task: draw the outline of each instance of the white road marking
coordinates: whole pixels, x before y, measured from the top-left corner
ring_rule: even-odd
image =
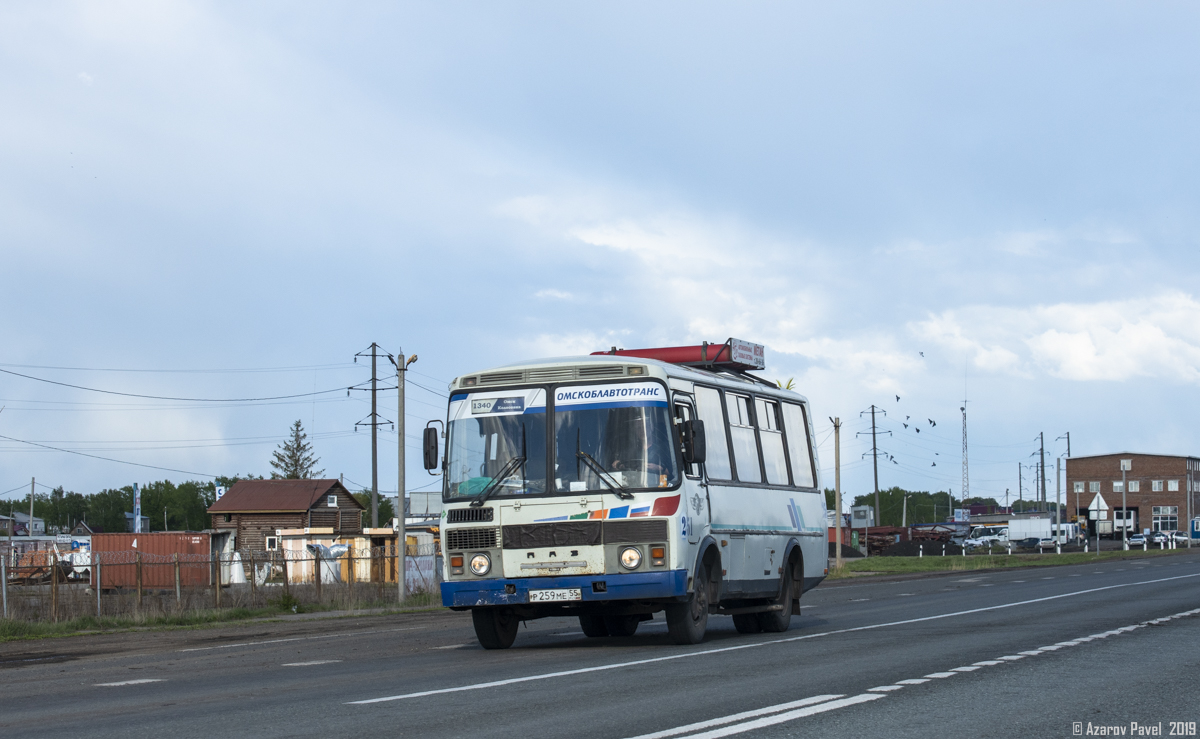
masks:
[[[159,682],[165,681],[165,679],[136,679],[131,680],[107,683],[95,684],[95,686],[102,687],[110,687],[132,685]]]
[[[974,663],[972,665],[981,666],[992,666],[1002,664],[1002,662],[998,660],[987,660]]]
[[[457,649],[464,647],[470,646],[470,643],[465,643],[461,644],[457,644],[441,646],[431,647],[430,649],[436,650]]]
[[[897,681],[897,684],[906,685],[917,685],[925,683],[931,680],[924,678],[912,678],[914,679],[909,679]]]
[[[304,637],[297,637],[238,643],[192,648],[179,649],[178,652],[188,652],[203,651],[269,644],[296,641],[322,639],[393,632],[411,630],[416,627],[406,627],[404,628],[366,631],[346,632]]]
[[[1016,583],[1023,583],[1027,581],[1023,580],[1014,580],[1011,582]]]
[[[953,672],[971,672],[982,668],[976,665],[969,665],[950,669]]]
[[[859,599],[850,599],[851,602],[861,602],[868,601],[871,599],[867,598],[861,598]]]
[[[698,734],[691,735],[689,739],[719,739],[723,737],[746,732],[841,708],[884,698],[885,694],[863,694],[819,704],[781,714],[765,717],[739,724]]]
[[[911,593],[902,593],[898,595],[900,596],[898,597],[903,597],[912,596],[915,594]]]
[[[926,678],[936,678],[940,679],[954,676],[959,673],[951,672],[936,672],[923,676]]]
[[[776,705],[691,724],[635,737],[630,739],[660,739],[749,719],[824,702],[830,700],[845,697],[836,693],[835,695],[820,695],[786,703]]]
[[[362,705],[491,688],[501,686],[611,670],[763,647],[773,645],[902,625],[925,622],[1004,609],[1115,589],[1200,577],[1200,572],[1145,581],[1104,586],[1050,596],[936,615],[797,636],[684,653],[554,672],[537,674],[480,683],[347,702],[348,705]]]
[[[998,659],[1008,661],[1015,661],[1026,658],[1022,655],[1006,655],[1008,656],[1003,656]]]
[[[899,684],[889,685],[879,686],[868,689],[868,692],[890,692],[903,689],[904,686]]]
[[[280,666],[288,667],[311,666],[343,662],[339,659],[331,659],[329,660],[316,660],[304,662],[286,663]]]

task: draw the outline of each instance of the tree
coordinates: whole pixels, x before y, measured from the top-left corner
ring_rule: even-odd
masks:
[[[391,502],[390,497],[379,496],[378,515],[381,525],[389,525],[392,518],[396,516],[395,509],[395,505]],[[352,493],[353,497],[364,507],[365,513],[369,513],[371,504],[371,494],[370,490],[364,490],[360,492]]]
[[[301,421],[297,420],[291,427],[291,438],[278,446],[270,463],[273,470],[271,479],[315,479],[324,474],[324,470],[315,470],[315,466],[320,460],[312,455],[312,448],[303,429]]]

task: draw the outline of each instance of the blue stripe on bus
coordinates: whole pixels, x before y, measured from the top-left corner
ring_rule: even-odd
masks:
[[[529,604],[529,590],[579,588],[583,602],[685,597],[687,590],[687,570],[672,570],[671,571],[573,576],[456,581],[440,583],[444,607],[463,607]],[[592,584],[599,581],[606,583],[606,591],[593,593]],[[506,593],[505,585],[515,585],[515,593]]]

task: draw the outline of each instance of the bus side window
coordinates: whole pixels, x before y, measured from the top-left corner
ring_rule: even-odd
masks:
[[[704,422],[707,440],[705,470],[709,479],[722,480],[732,479],[725,419],[722,411],[720,393],[714,388],[695,386],[696,409],[699,420]]]
[[[693,413],[690,405],[683,403],[675,403],[676,432],[674,437],[678,445],[680,438],[679,428],[681,424],[693,420]],[[684,473],[689,477],[696,477],[699,475],[698,466],[693,463],[689,463],[684,460],[683,466]]]
[[[787,462],[784,451],[784,442],[778,415],[778,405],[775,401],[756,397],[755,402],[767,482],[774,485],[789,485]]]
[[[759,459],[757,438],[750,413],[750,397],[726,393],[726,409],[728,414],[730,431],[738,480],[743,482],[758,483],[762,482],[762,477]]]
[[[813,488],[815,481],[809,443],[806,415],[803,407],[797,404],[786,402],[782,404],[785,435],[790,458],[794,486]]]

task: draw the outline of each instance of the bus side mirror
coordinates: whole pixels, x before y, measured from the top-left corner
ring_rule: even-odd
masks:
[[[683,454],[685,462],[689,464],[700,464],[706,461],[706,442],[703,420],[686,420],[682,425]]]
[[[425,427],[423,434],[423,456],[424,468],[427,470],[435,470],[438,466],[438,429],[431,427]]]

